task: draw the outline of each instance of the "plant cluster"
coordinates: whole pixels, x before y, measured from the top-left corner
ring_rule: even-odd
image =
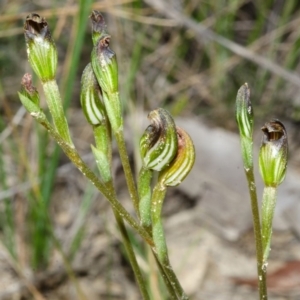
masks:
[[[93,50],[91,56],[91,62],[87,65],[82,74],[80,99],[83,112],[94,133],[95,143],[91,148],[100,174],[95,174],[85,163],[78,153],[72,140],[56,80],[57,58],[56,47],[45,19],[36,14],[32,14],[27,17],[24,27],[28,58],[32,68],[41,81],[52,120],[51,124],[40,105],[39,93],[32,83],[31,74],[24,75],[19,96],[22,103],[27,110],[48,132],[78,169],[105,197],[110,203],[123,240],[124,246],[142,295],[143,299],[151,299],[143,275],[137,261],[128,233],[125,222],[133,228],[150,247],[171,299],[189,299],[180,284],[173,270],[168,257],[168,251],[163,228],[161,212],[167,188],[180,184],[192,169],[195,159],[195,150],[191,138],[183,129],[178,127],[167,110],[160,108],[151,111],[148,116],[151,124],[147,127],[140,140],[140,150],[142,165],[136,184],[129,161],[124,136],[122,108],[119,96],[117,57],[110,47],[110,37],[103,17],[97,10],[91,13]],[[266,123],[263,129],[263,140],[260,152],[259,163],[260,170],[265,186],[261,214],[260,218],[253,172],[252,136],[253,130],[253,113],[248,85],[244,84],[238,92],[236,103],[236,118],[240,132],[242,153],[251,199],[256,244],[258,275],[260,290],[260,299],[267,299],[266,279],[267,263],[271,241],[272,223],[276,200],[277,188],[285,177],[287,162],[287,135],[283,124],[277,120]],[[114,184],[114,177],[112,173],[112,139],[116,140],[131,200],[136,213],[136,217],[131,216],[118,199]]]

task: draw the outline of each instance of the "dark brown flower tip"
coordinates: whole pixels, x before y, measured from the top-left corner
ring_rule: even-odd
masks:
[[[106,32],[107,25],[106,24],[103,16],[99,11],[95,10],[93,10],[91,16],[90,16],[92,23],[92,28],[93,32],[96,32],[101,34],[105,32]]]
[[[91,15],[90,17],[92,22],[92,36],[93,44],[96,45],[99,39],[102,38],[103,35],[107,34],[106,27],[107,27],[103,16],[102,15],[99,11],[94,10]]]
[[[160,108],[157,109],[152,111],[148,114],[148,119],[149,119],[151,123],[146,130],[150,135],[149,136],[149,147],[153,147],[156,142],[160,139],[165,139],[166,131],[168,127],[169,117],[168,112]],[[172,122],[173,126],[176,124]]]
[[[287,135],[286,130],[283,124],[278,120],[273,120],[271,121],[266,123],[261,129],[263,132],[263,138],[262,143],[265,144],[269,142],[271,142],[274,144],[278,144],[279,148],[283,143],[287,143]]]
[[[27,16],[26,19],[24,26],[24,31],[26,39],[34,39],[37,37],[46,38],[44,39],[49,39],[52,37],[48,28],[48,24],[45,19],[41,17],[38,14],[34,13]]]
[[[19,94],[20,99],[25,108],[31,113],[40,111],[40,105],[39,107],[40,99],[39,94],[37,90],[32,84],[32,78],[31,74],[25,73],[21,81],[21,88]]]
[[[28,73],[25,73],[23,77],[22,78],[21,82],[21,86],[30,94],[36,93],[37,91],[37,90],[32,84],[32,75]]]
[[[106,63],[110,63],[111,59],[115,56],[115,52],[113,51],[109,48],[111,36],[106,34],[99,40],[99,41],[96,47],[97,47],[97,55],[99,56],[101,55],[106,62]]]

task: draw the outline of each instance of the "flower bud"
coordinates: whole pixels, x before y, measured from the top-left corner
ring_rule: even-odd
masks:
[[[19,93],[18,92],[20,100],[27,111],[31,113],[40,111],[40,99],[39,94],[37,90],[32,84],[32,77],[30,74],[26,73],[23,77],[21,83],[21,89]]]
[[[190,172],[194,164],[195,160],[195,151],[194,146],[192,140],[188,134],[181,128],[177,127],[178,144],[178,148],[176,156],[172,161],[169,166],[162,171],[159,175],[159,179],[158,180],[162,185],[167,186],[176,186],[180,184]]]
[[[90,16],[92,23],[92,36],[93,44],[96,45],[97,41],[105,34],[107,34],[106,27],[107,27],[105,22],[104,18],[100,12],[96,10],[93,10],[91,16]]]
[[[99,85],[94,74],[91,64],[89,63],[84,70],[82,75],[81,84],[81,90],[80,99],[82,108],[85,116],[88,122],[92,125],[98,125],[102,123],[105,118],[105,111],[104,106],[101,100],[101,90]]]
[[[28,59],[34,71],[40,79],[44,82],[54,79],[56,71],[57,63],[57,51],[53,40],[49,31],[47,22],[37,14],[30,14],[26,19],[24,26],[24,31],[27,49]]]
[[[252,105],[250,99],[250,90],[247,83],[245,83],[238,91],[236,101],[236,118],[241,136],[243,137],[252,138],[253,130],[253,112]]]
[[[101,38],[97,42],[93,49],[91,59],[94,72],[102,90],[108,94],[108,95],[113,93],[118,92],[118,69],[116,57],[115,53],[109,48],[110,39],[110,35],[104,33]]]
[[[262,127],[263,135],[262,143],[260,148],[259,159],[259,166],[261,175],[264,182],[265,186],[270,186],[275,187],[279,185],[284,180],[286,173],[287,163],[288,149],[288,145],[287,134],[284,126],[281,122],[277,120],[272,121],[268,122]]]
[[[245,169],[248,170],[253,167],[253,141],[252,137],[253,133],[253,111],[250,99],[250,90],[246,82],[238,91],[236,101],[236,118],[238,125],[240,135],[242,154],[243,161]]]
[[[177,152],[177,145],[178,143],[177,138],[176,127],[172,117],[164,108],[159,108],[154,110],[149,113],[148,118],[150,119],[151,125],[148,126],[140,140],[140,151],[144,168],[151,169],[156,171],[160,171],[167,167],[174,158]]]

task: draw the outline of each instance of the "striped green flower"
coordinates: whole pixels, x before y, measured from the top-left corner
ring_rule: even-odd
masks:
[[[110,94],[118,92],[118,67],[117,63],[116,54],[111,50],[109,46],[111,37],[107,34],[103,34],[94,47],[91,57],[92,65],[94,71],[97,79],[100,85],[102,90],[109,95]]]
[[[144,167],[151,170],[160,171],[167,167],[174,158],[177,152],[178,143],[177,138],[176,127],[172,117],[164,108],[159,108],[154,110],[149,113],[148,117],[151,123],[145,131],[140,141],[140,151]]]
[[[27,17],[24,26],[24,31],[27,49],[28,59],[34,71],[40,79],[44,82],[46,82],[55,78],[56,71],[57,65],[57,52],[55,44],[51,36],[46,20],[42,18],[37,14],[32,14]]]
[[[287,163],[288,149],[288,145],[287,134],[284,126],[279,120],[273,120],[268,122],[262,127],[263,135],[262,144],[260,149],[259,158],[259,167],[262,178],[264,182],[265,186],[271,186],[275,187],[282,183],[285,177],[286,173]]]
[[[176,186],[180,184],[184,180],[191,170],[194,164],[195,160],[195,151],[194,146],[192,140],[188,134],[181,128],[177,127],[178,145],[178,150],[176,156],[167,168],[160,172],[158,181],[165,186]]]
[[[105,109],[101,99],[101,90],[93,71],[91,64],[89,63],[84,70],[82,75],[81,84],[81,90],[80,99],[82,108],[85,116],[88,122],[92,125],[96,125],[100,124],[104,121],[105,117]]]

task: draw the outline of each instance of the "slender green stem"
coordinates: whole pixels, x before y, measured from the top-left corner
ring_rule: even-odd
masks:
[[[260,300],[267,300],[268,298],[267,294],[266,275],[266,269],[264,268],[263,255],[263,248],[261,232],[260,220],[258,204],[257,196],[256,187],[253,170],[253,167],[245,169],[245,171],[248,183],[248,187],[251,200],[251,205],[254,231],[256,247],[257,267],[258,278],[259,288]]]
[[[121,128],[119,131],[115,132],[115,136],[117,143],[120,155],[121,160],[123,167],[127,183],[131,199],[132,199],[133,205],[138,216],[139,218],[139,199],[132,172],[126,148],[123,131]]]
[[[127,255],[135,276],[137,282],[142,295],[144,300],[150,300],[150,299],[145,283],[142,273],[136,259],[136,257],[130,241],[126,227],[122,218],[119,214],[117,210],[113,208],[113,212],[119,229],[121,233],[123,244],[126,250]],[[115,192],[112,181],[111,181],[106,184],[106,185],[109,191],[113,194],[115,193]]]
[[[59,90],[57,84],[56,80],[51,80],[43,83],[43,87],[50,112],[52,116],[55,127],[65,142],[69,143],[71,145],[73,144],[71,138],[68,126],[63,107],[63,105]]]
[[[171,298],[169,299],[173,300],[177,300],[178,298],[175,290],[173,286],[170,281],[169,277],[165,271],[165,270],[161,264],[158,258],[157,254],[156,254],[154,249],[152,249],[152,252],[156,261],[157,266],[165,284]]]
[[[165,272],[169,279],[171,284],[174,288],[179,298],[183,300],[188,300],[189,298],[185,293],[179,281],[172,268],[169,260],[167,247],[163,228],[161,215],[162,207],[166,193],[166,187],[162,185],[158,182],[154,188],[151,201],[151,208],[152,230],[153,240],[155,245],[154,250],[157,254],[159,260]]]
[[[108,191],[104,183],[100,181],[97,177],[83,161],[73,146],[71,146],[63,140],[59,134],[51,125],[47,120],[43,113],[39,112],[40,113],[32,113],[32,115],[40,124],[46,128],[53,139],[57,142],[64,152],[72,162],[86,178],[88,178],[92,183],[106,198],[110,202],[112,206],[118,213],[121,217],[127,221],[129,225],[137,231],[140,235],[150,246],[154,245],[151,237],[147,231],[138,224],[136,220],[132,217],[115,197],[115,196]]]
[[[151,226],[151,183],[153,172],[153,171],[144,167],[142,167],[139,173],[138,182],[138,192],[140,200],[139,203],[139,211],[140,215],[141,225],[150,230]]]
[[[159,183],[154,187],[151,202],[151,208],[152,230],[153,240],[154,242],[156,251],[158,255],[159,261],[164,264],[168,259],[168,252],[165,237],[163,228],[161,215],[162,207],[166,193],[166,186],[161,186]]]
[[[113,212],[119,229],[122,237],[123,244],[125,248],[127,255],[135,276],[138,285],[144,300],[150,300],[149,296],[142,273],[136,259],[136,257],[123,219],[115,208],[113,208]],[[107,123],[96,126],[93,127],[94,135],[97,149],[102,152],[105,156],[109,166],[109,170],[106,170],[111,174],[106,178],[111,178],[105,184],[108,191],[116,198],[116,195],[112,179],[111,172],[111,163],[112,159],[111,140],[110,128]]]
[[[272,232],[272,222],[274,214],[276,204],[277,192],[277,188],[275,187],[265,187],[263,192],[262,211],[262,226],[261,230],[262,234],[263,256],[263,260],[265,264],[266,263],[269,255],[270,247]]]

